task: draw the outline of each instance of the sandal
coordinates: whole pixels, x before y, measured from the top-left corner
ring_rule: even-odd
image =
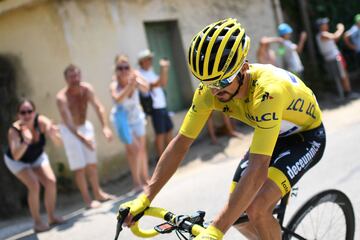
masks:
[[[51,227],[55,226],[60,225],[66,222],[66,220],[65,220],[61,217],[56,217],[50,222],[49,220],[49,226]]]
[[[34,225],[34,229],[33,227],[35,233],[39,233],[47,231],[50,229],[50,226],[46,224],[43,224],[39,225]]]

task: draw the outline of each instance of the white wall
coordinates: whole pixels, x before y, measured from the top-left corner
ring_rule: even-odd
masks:
[[[139,51],[148,47],[143,23],[147,21],[162,21],[177,20],[185,56],[189,42],[194,34],[201,30],[205,25],[223,18],[232,17],[236,18],[243,24],[252,40],[249,61],[255,61],[255,54],[259,39],[265,35],[275,35],[275,19],[270,0],[222,0],[199,0],[195,1],[183,0],[127,0],[47,1],[24,1],[24,6],[11,9],[7,6],[0,4],[0,55],[16,57],[19,80],[18,89],[20,94],[24,94],[32,98],[36,103],[41,112],[58,121],[60,118],[55,105],[55,93],[65,85],[62,74],[63,70],[68,63],[76,63],[82,70],[84,80],[94,85],[97,95],[105,105],[108,113],[112,104],[109,94],[108,86],[111,78],[114,56],[118,53],[124,53],[128,55],[132,63],[136,67],[136,57]],[[123,145],[117,140],[109,145],[101,134],[100,125],[93,111],[90,111],[90,118],[97,130],[99,164],[103,179],[109,179],[127,170]],[[62,149],[56,150],[51,146],[49,155],[56,161],[66,162]],[[175,121],[180,124],[183,114],[178,114]],[[198,85],[194,79],[193,86]]]

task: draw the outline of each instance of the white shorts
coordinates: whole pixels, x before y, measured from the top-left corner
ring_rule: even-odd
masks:
[[[15,175],[21,171],[27,168],[37,168],[43,166],[49,165],[50,164],[49,161],[48,156],[44,151],[37,159],[35,162],[31,163],[26,163],[19,161],[14,160],[10,158],[6,155],[4,155],[5,164],[11,172]]]
[[[96,159],[96,150],[91,150],[74,135],[64,124],[60,124],[59,126],[61,134],[69,164],[70,169],[72,171],[84,168],[89,164],[95,164],[97,160]],[[95,144],[94,128],[92,124],[87,120],[84,125],[78,127],[77,130],[86,137],[92,138]]]

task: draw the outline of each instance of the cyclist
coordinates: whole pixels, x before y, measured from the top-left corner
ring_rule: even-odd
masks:
[[[157,165],[152,177],[142,194],[132,201],[124,203],[120,207],[130,207],[130,213],[125,222],[129,226],[140,217],[142,213],[173,174],[191,145],[201,130],[210,114],[214,110],[222,111],[229,116],[240,120],[254,128],[254,133],[250,149],[237,168],[231,188],[231,193],[224,207],[210,226],[194,239],[222,239],[223,235],[245,211],[249,217],[249,223],[235,226],[249,239],[281,239],[281,232],[279,224],[272,215],[272,211],[277,202],[290,191],[291,187],[300,179],[302,175],[319,161],[325,148],[325,131],[322,124],[320,108],[312,91],[297,77],[291,73],[271,65],[250,64],[245,60],[250,46],[250,38],[245,34],[245,30],[237,20],[229,18],[209,25],[199,32],[191,41],[188,58],[189,66],[194,76],[201,81],[194,95],[193,102],[186,116],[179,132],[166,149]]]

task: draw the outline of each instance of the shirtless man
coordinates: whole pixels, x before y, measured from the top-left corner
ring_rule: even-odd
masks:
[[[60,128],[70,168],[75,174],[75,181],[81,193],[83,200],[88,208],[95,208],[101,205],[99,201],[106,201],[115,197],[104,192],[100,189],[96,160],[94,130],[92,124],[86,120],[88,102],[94,107],[102,125],[102,132],[109,142],[112,138],[112,132],[109,128],[104,107],[96,97],[93,88],[89,83],[81,82],[81,70],[76,66],[71,63],[64,71],[64,75],[67,86],[57,93],[57,105],[63,122],[60,126]],[[96,200],[92,200],[88,190],[88,186],[86,176],[87,176],[93,191],[94,196]]]

